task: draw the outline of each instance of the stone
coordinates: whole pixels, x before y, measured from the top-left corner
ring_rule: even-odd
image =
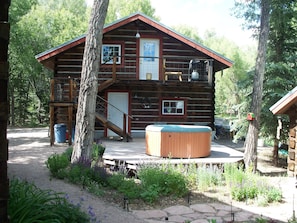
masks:
[[[207,204],[194,204],[196,205],[191,205],[190,208],[198,212],[203,213],[216,213],[216,210],[211,206]]]
[[[160,218],[164,218],[164,220],[166,216],[167,218],[167,213],[161,210],[148,210],[142,211],[144,210],[141,210],[137,211],[133,211],[133,214],[142,219]]]
[[[195,212],[190,208],[186,206],[180,205],[176,205],[178,206],[174,206],[163,209],[163,211],[164,211],[170,214],[171,215],[181,215],[193,213]]]

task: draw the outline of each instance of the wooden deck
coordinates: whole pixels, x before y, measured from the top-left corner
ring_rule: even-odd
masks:
[[[139,165],[151,163],[160,164],[164,163],[179,164],[185,164],[183,165],[192,164],[212,166],[220,166],[225,163],[232,163],[239,162],[243,161],[243,153],[239,151],[229,147],[212,142],[211,147],[211,152],[210,156],[203,158],[171,159],[159,157],[151,156],[145,154],[146,149],[145,140],[144,138],[135,138],[132,142],[128,142],[111,140],[104,140],[102,141],[106,148],[105,152],[103,156],[104,161],[105,165],[110,166],[117,168],[125,168],[129,171],[130,170],[136,170]]]

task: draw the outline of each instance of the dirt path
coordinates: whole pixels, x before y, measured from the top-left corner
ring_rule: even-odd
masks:
[[[63,152],[67,147],[67,145],[49,147],[48,129],[41,128],[36,129],[8,129],[9,149],[9,153],[8,170],[9,178],[17,177],[34,183],[37,186],[42,189],[50,189],[68,194],[70,200],[76,204],[81,203],[84,210],[87,212],[89,207],[93,208],[95,214],[98,222],[103,223],[143,223],[143,221],[137,218],[129,212],[124,211],[121,207],[111,205],[106,203],[99,198],[91,195],[80,188],[74,185],[66,183],[63,181],[55,179],[50,179],[49,172],[44,163],[51,154]]]

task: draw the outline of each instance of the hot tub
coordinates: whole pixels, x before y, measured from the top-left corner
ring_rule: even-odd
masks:
[[[146,154],[154,156],[164,157],[179,158],[195,158],[210,156],[211,138],[212,129],[206,126],[178,125],[150,125],[146,127]]]

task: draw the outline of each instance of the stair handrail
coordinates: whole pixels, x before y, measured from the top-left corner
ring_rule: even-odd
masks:
[[[97,95],[97,99],[98,98],[103,101],[107,103],[107,104],[112,106],[112,107],[116,109],[123,114],[124,114],[130,118],[133,119],[133,116],[130,115],[121,110],[109,102],[105,99],[100,96]]]

